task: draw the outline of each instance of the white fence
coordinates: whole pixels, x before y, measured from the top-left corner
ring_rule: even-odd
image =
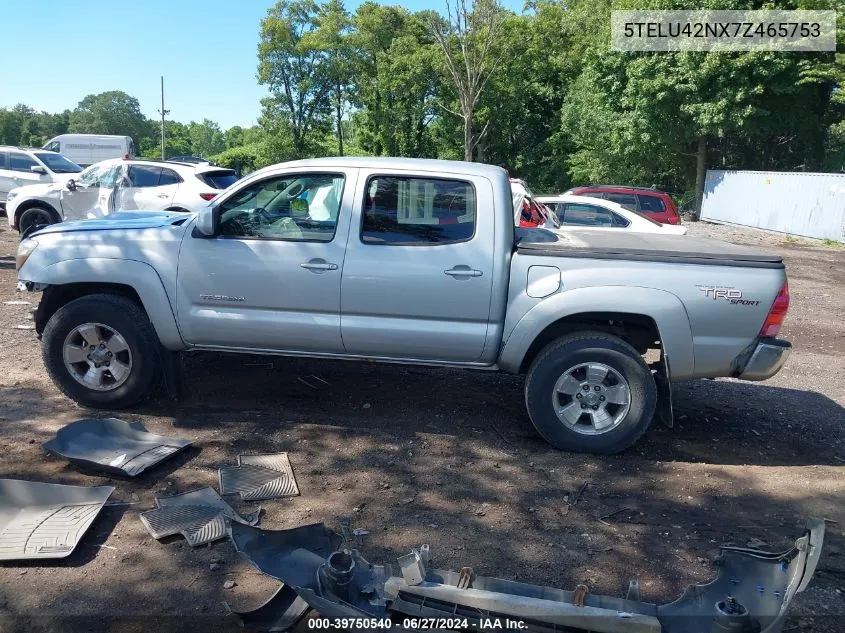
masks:
[[[800,236],[845,242],[845,174],[821,173],[741,171],[707,170],[701,219],[764,229]]]

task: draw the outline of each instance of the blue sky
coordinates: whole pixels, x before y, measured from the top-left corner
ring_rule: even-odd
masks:
[[[139,99],[143,114],[155,119],[160,105],[160,75],[165,76],[165,105],[173,120],[185,122],[207,118],[218,122],[224,129],[236,125],[248,126],[255,122],[265,90],[256,81],[258,25],[275,0],[134,0],[127,2],[80,0],[50,0],[43,2],[4,0],[0,20],[5,63],[0,64],[0,106],[10,107],[19,102],[50,113],[74,108],[85,95],[110,90],[122,90]],[[446,0],[406,0],[381,4],[400,4],[413,11],[429,8],[444,10]],[[523,0],[504,0],[503,5],[521,12]],[[351,12],[361,2],[347,0],[347,7]]]

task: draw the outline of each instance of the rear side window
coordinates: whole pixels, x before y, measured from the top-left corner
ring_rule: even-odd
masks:
[[[207,185],[218,190],[222,190],[227,188],[238,180],[237,176],[234,171],[226,170],[220,170],[222,171],[206,172],[197,175],[197,178]]]
[[[370,244],[430,245],[455,243],[470,240],[475,233],[476,215],[476,201],[475,190],[471,183],[454,180],[388,176],[377,176],[369,179],[366,187],[361,230],[361,241]]]
[[[604,198],[620,205],[629,210],[637,211],[637,197],[633,194],[616,193],[606,192]]]
[[[631,222],[607,209],[595,205],[575,203],[559,203],[557,206],[557,214],[559,219],[563,225],[578,226],[601,227],[627,227]]]
[[[154,187],[158,186],[162,168],[144,165],[131,165],[129,168],[129,174],[130,186],[142,188],[147,187]]]
[[[602,198],[605,196],[602,192],[583,192],[585,193],[578,194],[576,195],[581,195],[589,197]]]
[[[663,201],[660,197],[649,195],[638,194],[637,196],[639,201],[639,209],[641,213],[651,213],[664,212],[666,209]]]
[[[0,169],[7,169],[8,167],[8,152],[0,151]]]
[[[18,152],[9,152],[9,158],[10,164],[9,169],[14,171],[31,172],[30,168],[33,166],[38,166],[39,164],[36,160],[25,154]]]
[[[162,168],[160,177],[158,185],[160,186],[176,184],[183,182],[181,178],[175,171],[166,168]]]

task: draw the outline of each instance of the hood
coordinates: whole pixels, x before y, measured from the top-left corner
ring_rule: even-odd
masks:
[[[136,229],[151,229],[170,225],[179,220],[187,220],[191,214],[147,211],[122,211],[102,218],[81,220],[54,224],[38,231],[32,236],[66,232],[85,231],[117,230]]]

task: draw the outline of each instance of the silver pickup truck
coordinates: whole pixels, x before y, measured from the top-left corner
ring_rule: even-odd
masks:
[[[183,351],[206,350],[379,361],[494,370],[525,375],[525,403],[532,422],[546,441],[561,449],[607,453],[620,451],[638,440],[655,416],[671,422],[671,380],[725,376],[762,381],[779,371],[791,345],[776,338],[790,301],[782,259],[717,241],[596,229],[571,234],[515,228],[508,173],[497,167],[471,163],[408,159],[328,158],[275,165],[256,172],[226,190],[196,214],[119,213],[108,218],[52,225],[21,241],[18,253],[19,289],[43,293],[34,320],[42,338],[44,363],[56,384],[66,395],[87,406],[113,408],[133,406],[175,370],[174,356]],[[655,361],[648,365],[643,356],[651,349]]]

